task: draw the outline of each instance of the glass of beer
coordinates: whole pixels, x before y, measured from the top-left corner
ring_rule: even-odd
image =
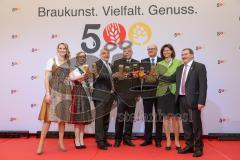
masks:
[[[93,63],[92,66],[92,72],[96,72],[97,71],[97,67],[96,63]]]
[[[120,64],[119,67],[119,72],[122,73],[124,72],[124,65]]]
[[[134,72],[138,71],[138,65],[137,64],[133,64],[133,70]]]
[[[145,74],[144,71],[144,67],[140,67],[139,76],[141,78],[143,78]]]

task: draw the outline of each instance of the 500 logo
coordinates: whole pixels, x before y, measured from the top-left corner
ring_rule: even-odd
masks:
[[[119,45],[120,50],[129,45],[131,46],[132,44],[139,45],[144,45],[149,42],[152,37],[152,35],[151,28],[146,24],[142,22],[138,22],[133,24],[130,28],[128,32],[128,34],[130,41],[126,40],[126,30],[124,26],[122,24],[118,23],[111,23],[106,26],[103,31],[103,39],[104,39],[106,43],[104,46],[111,51],[115,50]],[[82,38],[83,42],[81,43],[81,47],[83,51],[90,54],[94,53],[98,51],[101,45],[101,41],[98,35],[92,31],[90,30],[99,30],[101,26],[101,24],[86,24],[84,30]],[[93,46],[89,47],[87,41],[90,37],[91,38],[93,42]]]

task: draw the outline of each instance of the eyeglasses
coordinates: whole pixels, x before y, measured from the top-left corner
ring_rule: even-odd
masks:
[[[86,56],[77,56],[77,58],[86,58]]]
[[[148,51],[157,49],[155,48],[147,48]]]

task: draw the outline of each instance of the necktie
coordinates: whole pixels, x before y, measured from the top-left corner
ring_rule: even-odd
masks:
[[[154,58],[152,58],[151,61],[151,65],[155,65]]]
[[[111,69],[107,61],[105,61],[106,66],[110,74],[112,73]]]
[[[111,89],[114,90],[115,90],[114,87],[114,83],[111,75],[112,73],[111,69],[107,61],[105,62],[107,63],[105,63],[109,73],[110,77],[111,85]]]
[[[185,64],[184,69],[181,82],[181,92],[184,96],[186,94],[185,90],[185,86],[187,73],[187,67],[189,66],[186,65]]]

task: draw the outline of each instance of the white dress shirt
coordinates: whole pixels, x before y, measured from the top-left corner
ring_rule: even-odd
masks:
[[[110,66],[106,61],[102,60],[102,61],[106,67],[110,74],[112,74],[112,71]]]
[[[154,64],[157,64],[157,56],[153,57],[149,57],[150,61],[150,63],[152,63],[152,59],[154,59]]]
[[[112,71],[110,66],[109,63],[108,63],[105,61],[101,59],[104,64],[106,67],[110,75],[110,79],[112,88],[113,91],[114,89],[114,84],[113,79],[111,75],[112,75]]]

